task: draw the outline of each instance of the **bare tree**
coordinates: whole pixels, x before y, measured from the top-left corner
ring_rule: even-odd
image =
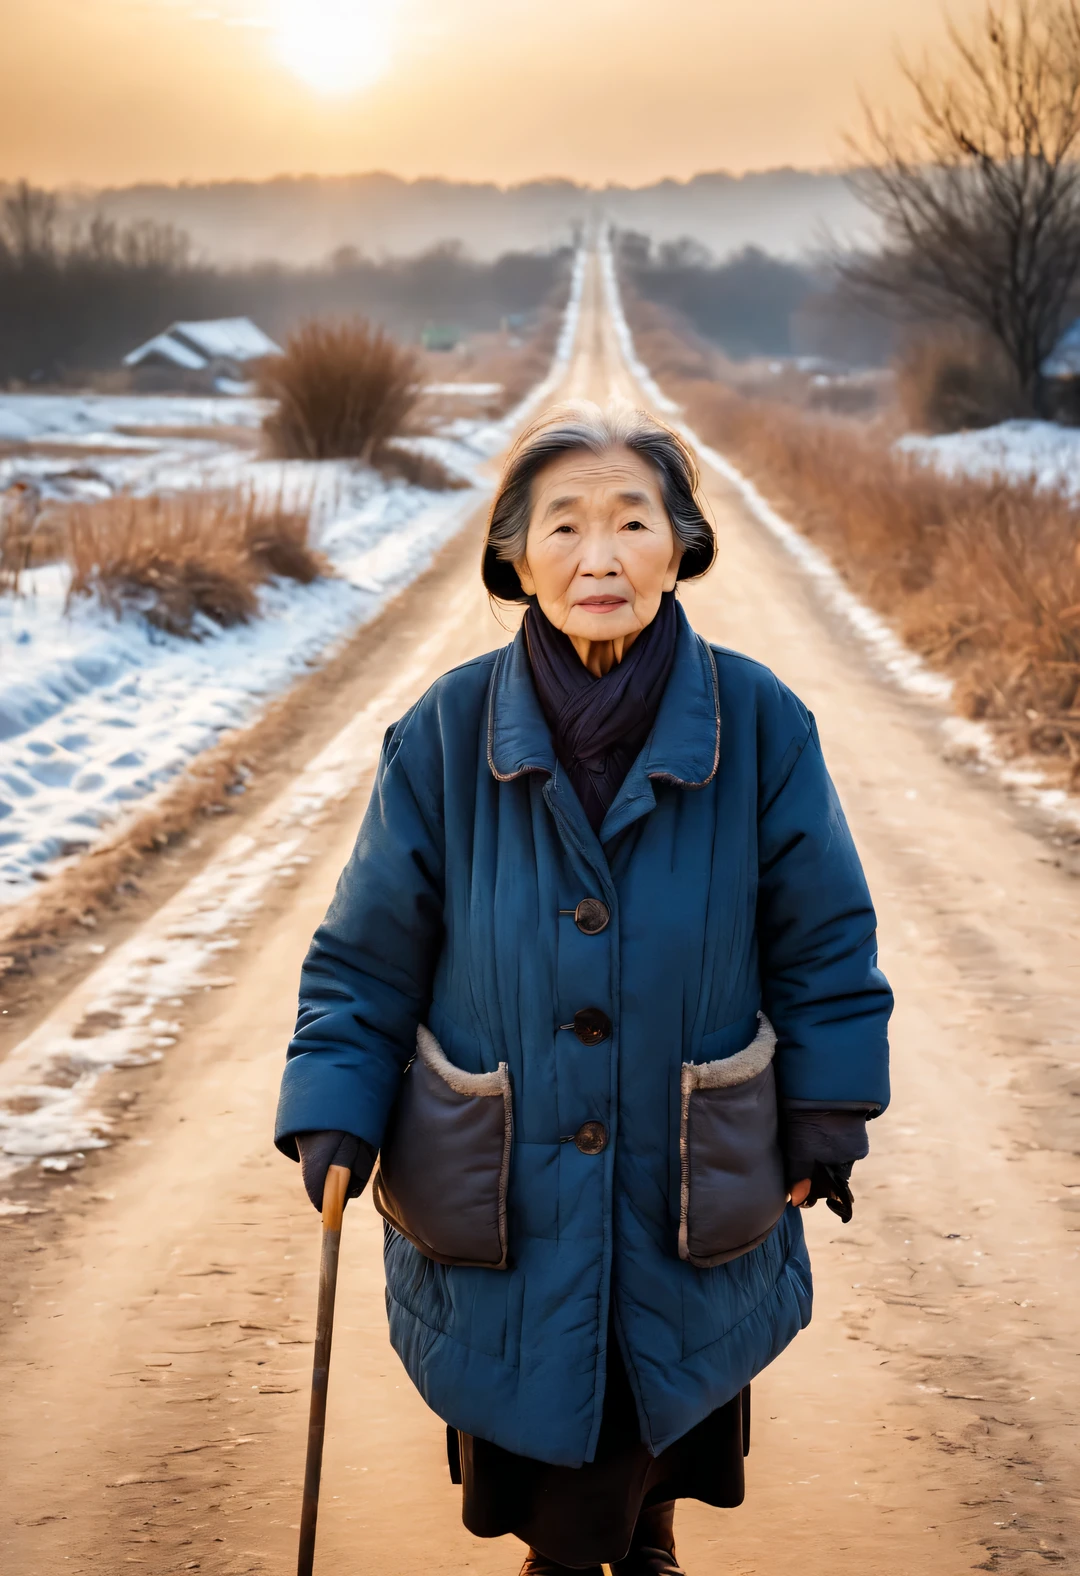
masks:
[[[53,195],[22,180],[0,205],[0,244],[20,263],[54,258],[56,253],[56,227],[59,206]]]
[[[842,265],[850,285],[935,318],[964,318],[997,341],[1005,351],[1029,407],[1036,399],[1040,365],[1057,339],[1080,276],[1080,8],[1076,0],[1016,0],[1009,6],[990,2],[981,21],[966,35],[949,25],[950,58],[941,66],[901,64],[918,106],[911,125],[902,130],[867,106],[865,137],[853,146],[862,168],[851,178],[858,192],[883,223],[885,243],[881,253]]]

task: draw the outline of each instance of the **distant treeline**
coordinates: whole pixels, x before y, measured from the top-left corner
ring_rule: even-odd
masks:
[[[601,219],[665,242],[692,235],[720,258],[753,244],[776,256],[805,254],[823,231],[839,238],[867,235],[874,222],[854,191],[848,173],[786,169],[734,175],[718,171],[699,174],[684,182],[666,179],[636,188],[608,184],[601,191],[563,179],[534,180],[510,186],[432,178],[406,180],[383,171],[337,176],[282,176],[268,180],[156,183],[65,194],[65,210],[84,225],[99,213],[123,225],[147,219],[184,230],[200,253],[228,266],[270,256],[291,267],[318,264],[340,246],[351,243],[370,256],[412,256],[445,237],[461,238],[471,255],[490,260],[508,250],[551,250],[570,241],[575,230]]]
[[[368,316],[406,340],[415,340],[428,323],[449,324],[468,332],[494,328],[507,316],[533,313],[565,282],[570,252],[508,253],[489,262],[476,262],[451,242],[412,257],[372,262],[350,248],[341,249],[322,266],[295,269],[272,264],[219,269],[194,257],[187,236],[173,227],[142,220],[124,226],[98,216],[79,228],[69,228],[53,195],[23,185],[0,203],[0,382],[49,383],[119,366],[123,355],[176,320],[248,316],[279,342],[302,320],[315,316]]]
[[[642,298],[676,311],[702,336],[716,344],[734,361],[757,357],[815,356],[855,365],[884,365],[894,348],[894,325],[849,298],[832,266],[789,261],[750,246],[719,262],[696,240],[684,239],[655,246],[646,235],[623,231],[617,238],[621,274]]]

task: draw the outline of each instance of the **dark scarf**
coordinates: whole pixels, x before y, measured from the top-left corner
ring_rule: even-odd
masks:
[[[639,634],[622,661],[599,679],[585,667],[569,638],[554,627],[533,600],[524,619],[526,642],[539,701],[552,732],[556,756],[566,769],[592,828],[598,832],[606,813],[653,726],[674,660],[678,629],[675,593],[664,593],[655,619]]]

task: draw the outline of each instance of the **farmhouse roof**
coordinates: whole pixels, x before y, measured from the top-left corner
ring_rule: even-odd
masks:
[[[267,355],[280,354],[280,347],[249,319],[241,317],[215,320],[174,322],[167,330],[144,343],[124,357],[124,365],[137,366],[150,359],[162,359],[188,370],[201,370],[217,359],[244,363]]]
[[[1050,354],[1044,361],[1041,368],[1042,375],[1050,379],[1080,377],[1080,318],[1076,318],[1065,330]]]

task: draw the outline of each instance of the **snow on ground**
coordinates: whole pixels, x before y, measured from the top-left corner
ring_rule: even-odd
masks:
[[[1033,480],[1045,487],[1059,487],[1080,498],[1080,429],[1063,427],[1050,422],[1013,420],[987,428],[933,437],[910,433],[898,440],[896,447],[929,463],[949,476],[1000,477],[1012,480]]]
[[[102,434],[116,441],[116,429],[131,427],[211,427],[216,425],[258,428],[268,406],[258,399],[209,396],[65,394],[0,394],[0,441],[74,441],[95,442]]]
[[[53,565],[31,575],[25,596],[0,598],[0,902],[18,900],[51,861],[85,850],[118,814],[166,782],[224,731],[247,723],[269,698],[322,658],[328,646],[374,616],[389,598],[420,572],[478,502],[476,490],[435,495],[402,485],[381,486],[369,475],[358,475],[320,540],[338,574],[305,587],[277,581],[263,591],[261,617],[247,625],[221,631],[209,625],[201,642],[163,636],[136,617],[114,618],[87,601],[65,611],[66,573]]]
[[[261,461],[251,450],[209,440],[155,437],[135,455],[93,453],[94,478],[75,475],[65,493],[58,478],[81,464],[46,457],[36,472],[37,456],[0,459],[0,490],[19,475],[55,494],[97,496],[123,489],[144,492],[210,485],[250,485],[266,496],[312,499],[316,540],[336,574],[306,587],[279,581],[263,590],[260,619],[227,631],[208,624],[198,642],[163,635],[132,614],[118,619],[87,600],[66,607],[66,570],[51,564],[26,575],[20,596],[0,596],[0,903],[16,902],[59,860],[87,849],[130,807],[145,799],[229,729],[243,725],[340,640],[365,623],[430,563],[441,546],[460,528],[490,485],[481,468],[564,372],[576,330],[584,264],[580,258],[549,379],[497,423],[456,420],[439,436],[416,441],[473,484],[468,490],[441,494],[383,479],[366,467],[352,464]],[[257,402],[245,400],[32,396],[0,396],[0,433],[69,442],[78,437],[100,451],[120,427],[255,426],[264,412]]]
[[[205,486],[228,486],[243,478],[255,460],[257,431],[268,406],[261,400],[219,397],[0,394],[0,442],[33,443],[36,452],[0,454],[0,493],[17,482],[30,483],[45,500],[99,499],[121,491],[146,492]],[[241,443],[229,442],[225,428],[241,429]],[[223,428],[220,439],[213,436],[214,428]]]

